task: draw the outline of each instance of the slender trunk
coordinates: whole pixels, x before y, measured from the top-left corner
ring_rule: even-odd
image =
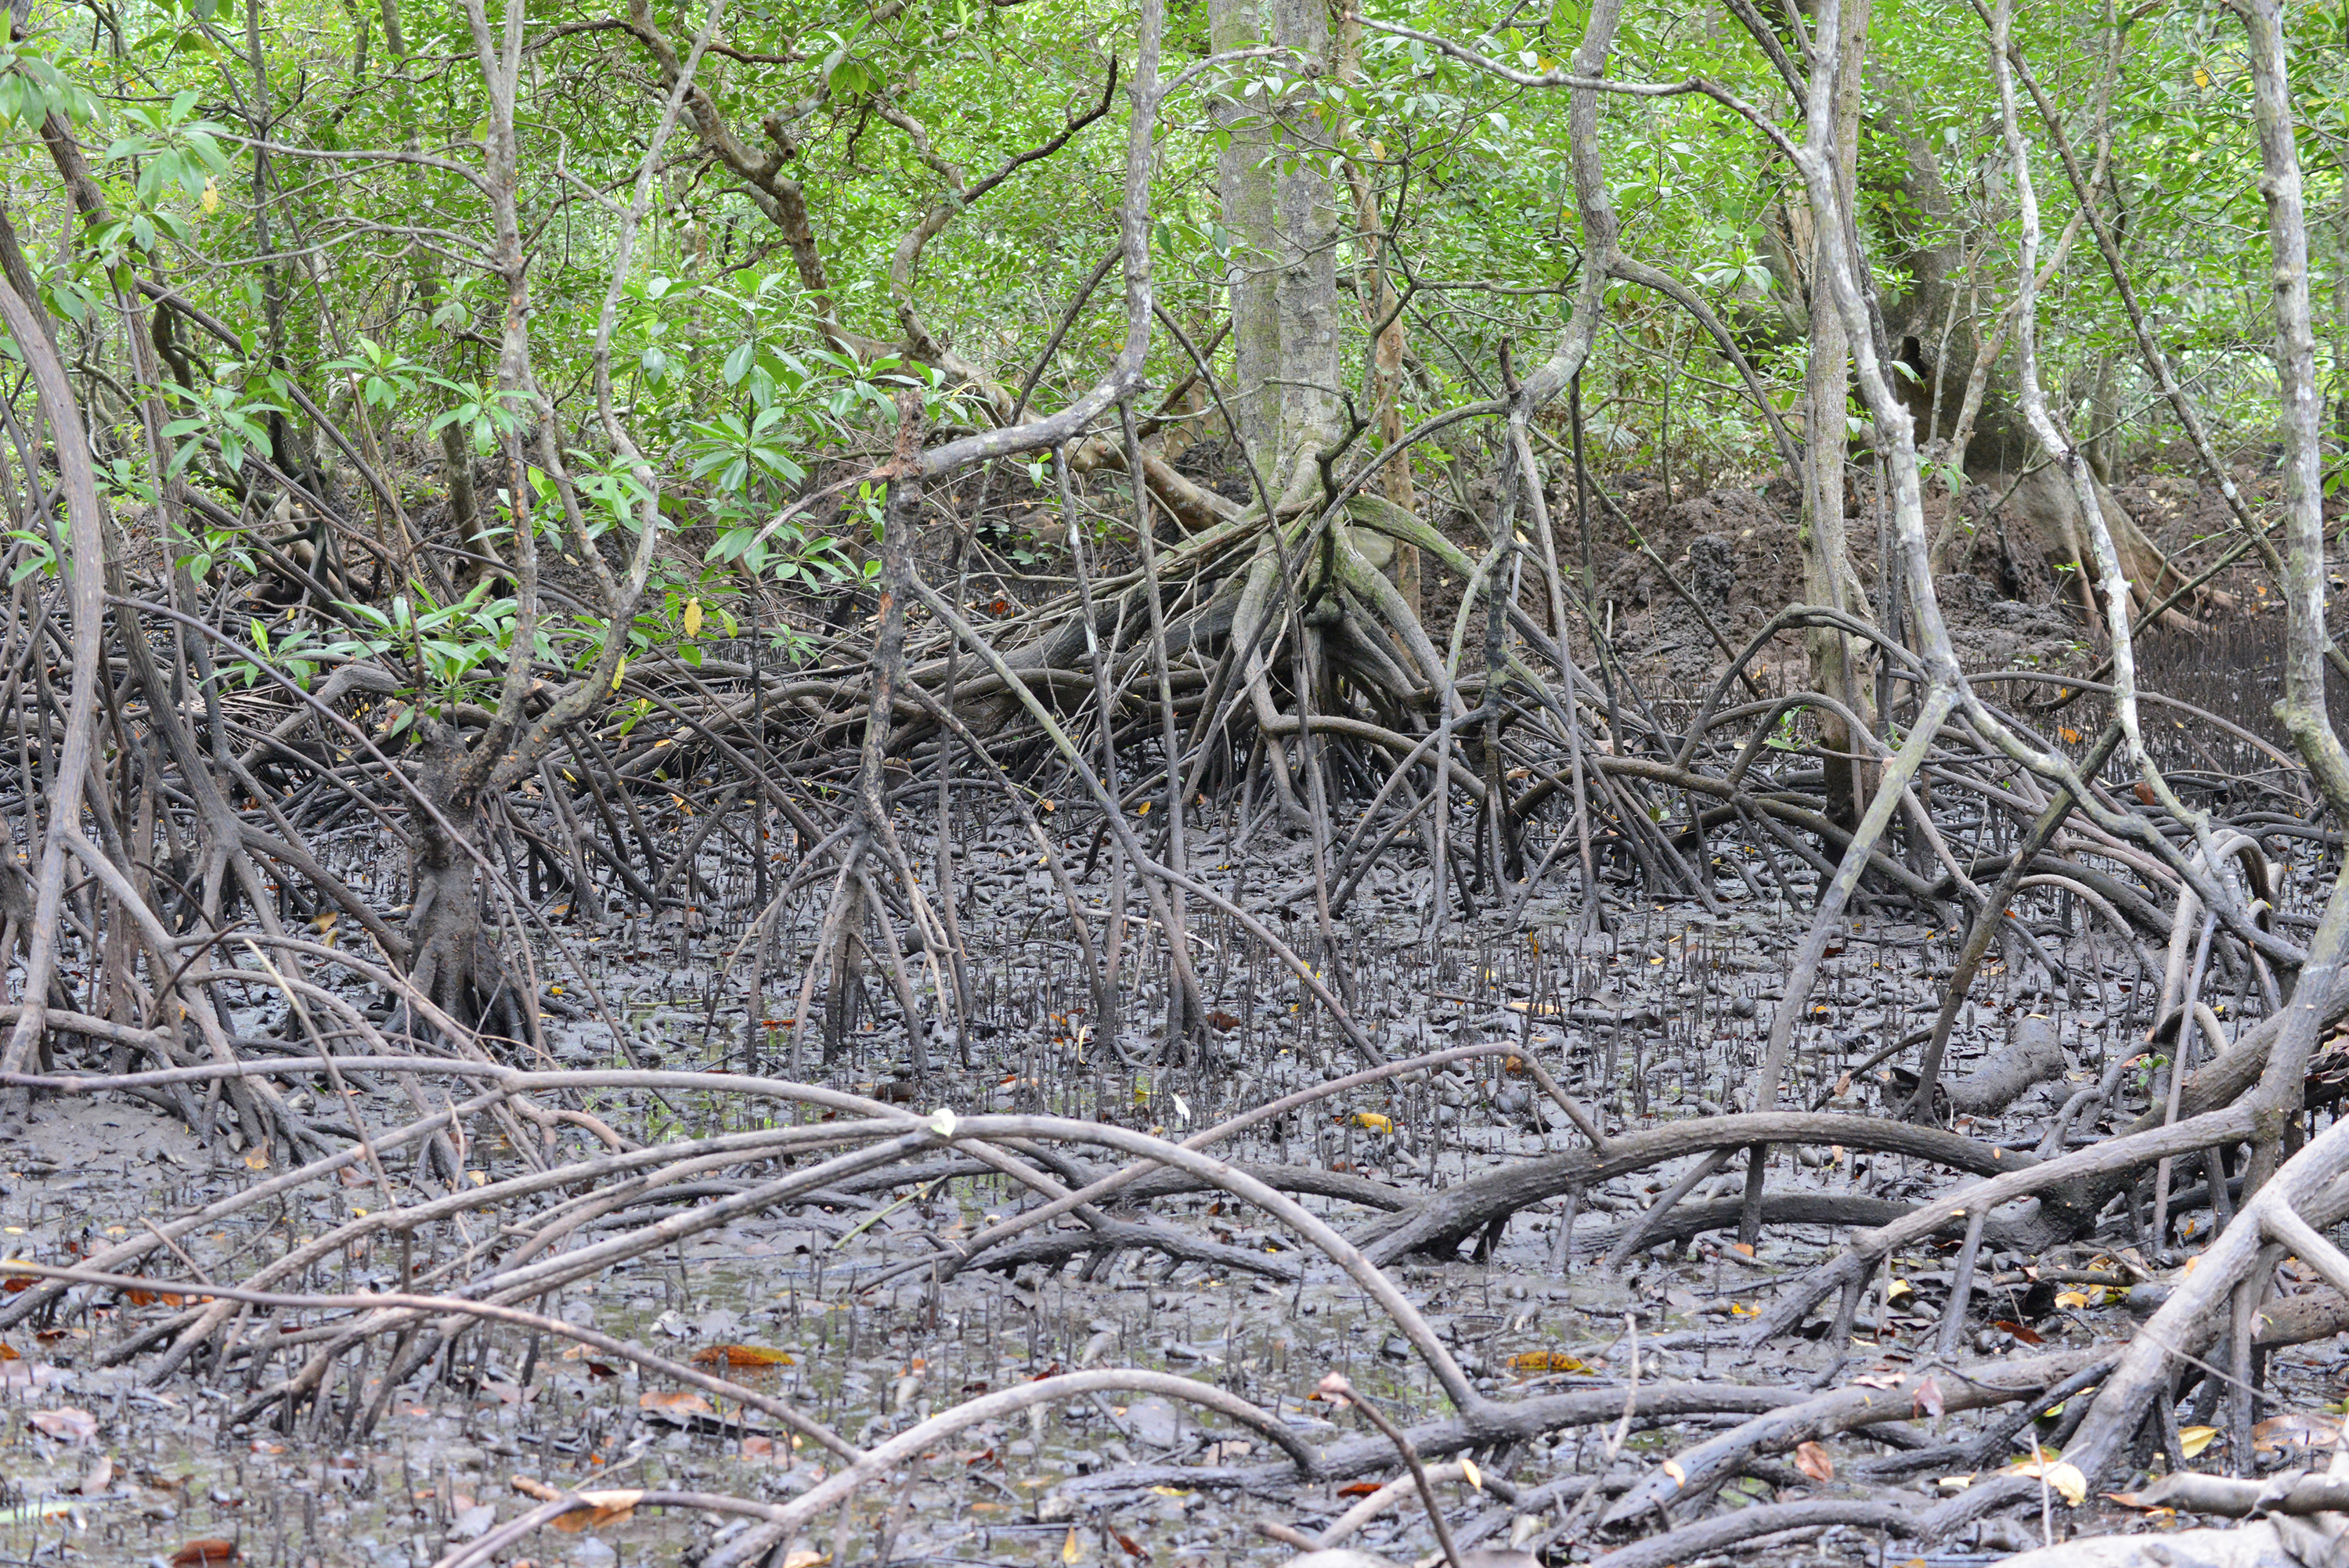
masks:
[[[1849,560],[1845,485],[1850,344],[1841,315],[1824,299],[1830,235],[1815,211],[1809,356],[1806,387],[1807,459],[1804,468],[1803,515],[1799,534],[1807,603],[1868,617],[1868,600]],[[1840,81],[1845,85],[1833,109],[1835,171],[1843,209],[1847,211],[1857,187],[1860,64],[1867,49],[1868,0],[1853,0],[1842,17]],[[1867,805],[1872,768],[1854,761],[1865,743],[1837,717],[1822,714],[1818,723],[1830,814],[1847,829],[1857,822]],[[1805,634],[1813,689],[1833,695],[1866,723],[1870,712],[1857,651],[1847,633],[1819,626]]]
[[[1381,449],[1395,452],[1403,433],[1401,392],[1404,336],[1401,299],[1389,269],[1384,228],[1374,183],[1361,160],[1350,157],[1344,165],[1352,199],[1359,250],[1357,265],[1370,281],[1362,303],[1373,333],[1368,391]],[[1359,0],[1346,0],[1339,25],[1337,65],[1340,81],[1350,85],[1360,78],[1361,15]],[[1421,551],[1415,543],[1397,542],[1392,565],[1397,590],[1414,619],[1422,611]],[[1415,511],[1414,484],[1409,456],[1398,452],[1382,468],[1380,481],[1385,496],[1406,511]]]
[[[2275,707],[2336,818],[2349,811],[2349,753],[2328,720],[2325,696],[2326,589],[2323,510],[2323,407],[2316,370],[2306,214],[2285,54],[2286,41],[2279,0],[2254,0],[2248,12],[2255,116],[2262,165],[2276,314],[2275,349],[2282,417],[2287,624],[2283,698]],[[2349,868],[2344,868],[2292,994],[2287,1027],[2267,1063],[2257,1099],[2259,1124],[2245,1197],[2282,1162],[2285,1140],[2302,1109],[2306,1063],[2319,1033],[2318,1016],[2342,958],[2344,923],[2349,923]]]

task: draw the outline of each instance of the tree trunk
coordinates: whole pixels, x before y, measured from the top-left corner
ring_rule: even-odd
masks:
[[[474,822],[478,803],[459,785],[467,758],[460,734],[451,726],[426,720],[419,727],[425,762],[418,779],[419,793],[436,809],[410,815],[416,841],[411,874],[411,904],[404,934],[410,943],[411,976],[419,990],[452,1018],[469,1027],[491,1026],[492,1010],[503,1015],[510,1000],[500,995],[502,966],[488,944],[482,924],[481,891],[470,845],[460,837]]]
[[[1369,395],[1382,449],[1395,450],[1403,434],[1401,402],[1404,338],[1399,295],[1387,265],[1381,214],[1371,173],[1359,160],[1349,158],[1345,166],[1352,199],[1359,247],[1358,266],[1366,279],[1360,292],[1370,329],[1374,332]],[[1360,78],[1360,0],[1345,0],[1338,42],[1338,65],[1340,80],[1350,85]],[[1413,617],[1422,612],[1421,553],[1414,544],[1398,544],[1392,571],[1399,593]],[[1413,480],[1409,456],[1399,453],[1383,469],[1380,480],[1384,495],[1404,511],[1416,511]]]
[[[1800,540],[1806,602],[1872,619],[1867,595],[1850,560],[1845,508],[1846,434],[1850,345],[1841,317],[1821,296],[1829,263],[1826,235],[1814,225],[1806,423],[1807,444]],[[1868,8],[1864,0],[1855,0],[1844,9],[1841,47],[1847,58],[1840,78],[1850,87],[1835,109],[1837,172],[1847,205],[1857,184],[1859,64],[1867,45]],[[1856,648],[1847,634],[1829,628],[1813,628],[1805,634],[1812,689],[1833,696],[1866,723],[1871,712]],[[1839,717],[1822,713],[1819,731],[1831,813],[1847,828],[1859,821],[1870,787],[1866,769],[1851,761],[1862,743]]]
[[[1237,244],[1228,273],[1236,358],[1232,402],[1241,443],[1278,504],[1318,482],[1313,455],[1339,432],[1339,356],[1335,250],[1339,219],[1330,185],[1319,161],[1295,156],[1329,146],[1308,129],[1318,123],[1303,89],[1262,110],[1231,95],[1216,98],[1212,111],[1230,140],[1217,154],[1218,187],[1226,224]],[[1221,52],[1276,45],[1295,51],[1319,75],[1330,53],[1329,12],[1324,0],[1210,0],[1212,46]]]

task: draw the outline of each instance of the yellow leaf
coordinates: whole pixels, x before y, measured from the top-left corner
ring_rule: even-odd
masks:
[[[691,1358],[696,1364],[736,1367],[771,1367],[794,1366],[795,1358],[790,1354],[779,1349],[745,1344],[727,1343],[706,1347],[694,1353]]]
[[[1072,1526],[1069,1531],[1061,1552],[1061,1559],[1064,1564],[1075,1564],[1082,1559],[1083,1551],[1076,1531]]]
[[[1460,1461],[1464,1477],[1472,1487],[1481,1491],[1483,1487],[1481,1474],[1474,1460],[1464,1455]]]
[[[1547,1351],[1534,1351],[1511,1357],[1507,1365],[1512,1370],[1520,1373],[1562,1372],[1567,1373],[1588,1373],[1590,1369],[1585,1362],[1561,1352]]]
[[[686,634],[689,637],[698,637],[703,623],[703,612],[698,597],[689,598],[683,611],[681,619]]]
[[[2044,1457],[2023,1460],[2007,1468],[2007,1473],[2029,1479],[2038,1479],[2064,1501],[2067,1506],[2078,1507],[2085,1499],[2087,1488],[2085,1477],[2076,1466],[2069,1462]]]
[[[2085,1308],[2093,1305],[2086,1293],[2077,1290],[2060,1292],[2054,1300],[2058,1307]]]
[[[201,211],[208,215],[218,211],[221,205],[221,200],[215,178],[207,177],[200,200]]]
[[[269,1159],[265,1150],[257,1149],[243,1156],[243,1162],[250,1169],[256,1171],[265,1171],[269,1166]]]
[[[1891,1280],[1886,1291],[1887,1300],[1897,1302],[1915,1294],[1913,1288],[1907,1281],[1896,1277]]]
[[[2219,1429],[2209,1426],[2191,1426],[2179,1429],[2180,1449],[2186,1459],[2195,1459],[2209,1448],[2219,1435]]]
[[[1661,1466],[1664,1472],[1674,1480],[1676,1486],[1684,1485],[1687,1479],[1685,1470],[1676,1460],[1666,1460]]]
[[[625,675],[628,657],[624,654],[616,664],[610,688],[615,692],[618,691]]]
[[[1355,1113],[1351,1119],[1356,1126],[1368,1130],[1383,1134],[1392,1132],[1392,1124],[1390,1117],[1375,1112],[1363,1111]]]

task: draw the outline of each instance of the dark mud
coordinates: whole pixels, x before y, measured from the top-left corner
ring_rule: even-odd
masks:
[[[232,1420],[251,1392],[291,1370],[293,1350],[152,1375],[157,1344],[125,1360],[118,1348],[189,1304],[98,1289],[2,1336],[0,1562],[198,1563],[219,1540],[259,1565],[426,1564],[533,1505],[516,1485],[669,1488],[782,1500],[818,1482],[829,1460],[758,1417],[554,1339],[483,1326],[394,1388],[379,1356],[347,1360],[314,1403]],[[778,1364],[735,1373],[868,1445],[963,1398],[1079,1367],[1155,1367],[1234,1390],[1318,1443],[1368,1429],[1313,1393],[1335,1369],[1407,1423],[1445,1413],[1424,1365],[1361,1291],[1257,1212],[1209,1195],[1163,1196],[1131,1208],[1200,1243],[1196,1257],[1087,1246],[1081,1229],[1046,1231],[1023,1261],[939,1277],[944,1248],[1037,1199],[968,1160],[941,1159],[827,1188],[819,1201],[736,1221],[535,1302],[536,1310],[688,1359],[749,1345]],[[1361,1064],[1304,986],[1237,923],[1194,906],[1186,939],[1215,1016],[1209,1049],[1166,1049],[1164,935],[1130,910],[1118,1037],[1105,1041],[1066,915],[1019,825],[987,794],[959,795],[951,822],[958,908],[976,987],[969,1033],[918,1063],[887,987],[867,975],[794,1031],[797,992],[825,905],[820,882],[783,908],[753,995],[745,946],[755,871],[721,834],[698,838],[697,903],[657,919],[570,923],[534,947],[554,1065],[797,1073],[898,1104],[1070,1115],[1176,1136]],[[1819,884],[1817,848],[1716,826],[1703,844],[1719,913],[1656,899],[1609,859],[1595,930],[1568,851],[1541,885],[1493,888],[1431,948],[1425,866],[1381,864],[1323,935],[1313,914],[1311,846],[1270,823],[1207,811],[1191,863],[1335,981],[1387,1054],[1498,1041],[1542,1065],[1617,1132],[1742,1109]],[[1630,1224],[1689,1168],[1674,1161],[1526,1210],[1455,1256],[1407,1258],[1394,1273],[1480,1387],[1505,1396],[1654,1381],[1816,1387],[1930,1368],[1958,1235],[1898,1255],[1842,1348],[1824,1330],[1740,1350],[1737,1329],[1852,1231],[1954,1184],[1940,1168],[1837,1148],[1776,1153],[1768,1189],[1783,1206],[1750,1253],[1733,1245],[1742,1171],[1713,1177],[1637,1258],[1606,1260]],[[1257,1523],[1316,1533],[1399,1469],[1393,1461],[1310,1486],[1276,1479],[1262,1439],[1164,1398],[1102,1396],[966,1429],[805,1535],[792,1563],[1278,1563],[1292,1553]],[[2091,1140],[2164,1099],[2168,1061],[2145,1048],[2158,964],[2064,892],[2034,888],[2016,906],[2045,958],[2008,933],[1960,1019],[1950,1071],[1959,1078],[2029,1034],[2047,1043],[2022,1091],[1947,1122],[2019,1154]],[[1302,1198],[1346,1235],[1371,1235],[1382,1211],[1574,1143],[1570,1124],[1503,1057],[1385,1083],[1239,1135],[1220,1154],[1376,1182],[1376,1203]],[[59,1264],[267,1179],[268,1157],[125,1099],[47,1100],[0,1153],[0,1219],[12,1256]],[[1807,1005],[1789,1103],[1867,1111],[1903,1090],[1885,1049],[1930,1023],[1962,933],[1879,896],[1865,892]],[[2149,1236],[2131,1206],[2081,1244],[2029,1255],[1988,1241],[1960,1357],[1991,1360],[2113,1340],[2136,1327],[2129,1292],[2169,1277],[2212,1224],[2207,1189],[2180,1181],[2170,1236]],[[1469,1541],[1539,1545],[1578,1523],[1578,1476],[1628,1482],[1732,1417],[1590,1421],[1475,1457],[1482,1483],[1444,1482],[1452,1519]],[[1799,586],[1788,509],[1754,490],[1674,501],[1657,487],[1627,494],[1654,551],[1733,641],[1749,637]],[[1904,1470],[1899,1456],[1961,1426],[1923,1418],[1828,1444],[1831,1475],[1757,1460],[1724,1496],[1751,1502],[1857,1495],[1940,1502],[1974,1470]],[[1709,631],[1640,552],[1599,562],[1619,644],[1652,690],[1671,692],[1721,667]],[[235,1279],[381,1202],[372,1181],[347,1181],[278,1201],[180,1241],[173,1279]],[[2076,669],[2086,649],[2064,609],[1969,579],[1950,592],[1967,649],[1989,666]],[[285,1283],[314,1291],[463,1279],[471,1254],[533,1222],[527,1210],[480,1215],[416,1245],[360,1244]],[[505,1560],[550,1564],[696,1562],[724,1531],[702,1515],[647,1510],[534,1539]],[[790,1117],[731,1097],[591,1089],[576,1102],[627,1140],[654,1145]],[[2270,1459],[2325,1425],[2345,1353],[2318,1343],[2269,1363]],[[2236,717],[2255,696],[2227,683],[2265,658],[2251,617],[2210,645],[2151,645],[2147,669]],[[384,910],[407,902],[405,869],[360,820],[329,839],[328,865]],[[1112,900],[1092,818],[1043,781],[1047,827],[1092,910]],[[1936,815],[1962,858],[2012,848],[2014,816],[1952,795]],[[2307,923],[2321,840],[2280,821],[2269,851],[2292,865],[2277,913]],[[1435,1542],[1415,1504],[1369,1523],[1350,1543],[1422,1562]],[[1785,1563],[1881,1562],[1876,1538],[1837,1528],[1763,1554]],[[2150,481],[2123,492],[2182,550],[2209,511]],[[287,1042],[284,1002],[257,986],[229,1022],[242,1042]],[[636,1223],[722,1196],[725,1184],[646,1192],[598,1224]],[[2250,970],[2212,979],[2214,1012],[2233,1031],[2263,1015]],[[2242,743],[2189,715],[2162,744],[2235,768]],[[493,1130],[469,1143],[461,1181],[493,1182],[523,1168]],[[406,1153],[389,1170],[400,1204],[445,1195],[447,1177]],[[405,1088],[371,1082],[361,1108],[378,1125],[412,1113]],[[935,820],[908,809],[898,825],[927,873]],[[2049,733],[2090,728],[2098,710],[2087,698],[2038,720]],[[1816,775],[1799,748],[1764,761],[1790,789]],[[1993,1520],[1969,1544],[1980,1553],[2033,1543]],[[1565,841],[1555,807],[1530,824],[1536,854]],[[773,822],[777,881],[801,849]],[[1071,1183],[1110,1168],[1062,1152]],[[829,1060],[814,1018],[845,1022]],[[689,820],[654,825],[681,847]]]

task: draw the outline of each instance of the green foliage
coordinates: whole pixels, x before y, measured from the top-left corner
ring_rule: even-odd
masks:
[[[655,603],[623,634],[635,645],[699,645],[742,573],[820,591],[868,574],[899,388],[917,387],[933,427],[986,425],[982,390],[873,346],[906,340],[891,273],[915,224],[941,209],[910,285],[925,327],[1007,387],[1017,387],[1115,235],[1128,103],[958,212],[947,171],[968,191],[1098,101],[1112,53],[1131,57],[1129,15],[1085,0],[843,10],[796,1],[732,13],[700,83],[737,144],[804,197],[808,229],[678,131],[616,298],[601,380],[594,356],[611,283],[616,201],[628,196],[656,115],[650,54],[597,7],[552,0],[533,9],[519,154],[533,380],[549,399],[591,542],[665,520]],[[460,8],[401,7],[407,62],[391,60],[377,7],[272,0],[257,90],[240,34],[207,0],[163,0],[122,36],[111,13],[0,47],[0,119],[19,149],[17,225],[47,304],[72,327],[91,366],[128,384],[113,301],[133,274],[167,279],[240,341],[166,399],[167,467],[232,505],[295,393],[360,413],[388,451],[452,428],[483,458],[536,427],[534,395],[514,385],[482,170],[488,108]],[[1336,192],[1344,390],[1364,408],[1371,286],[1355,191],[1409,275],[1404,423],[1497,387],[1504,342],[1524,366],[1559,330],[1582,260],[1565,93],[1514,89],[1424,45],[1369,31],[1354,70],[1260,57],[1210,69],[1168,100],[1157,140],[1152,236],[1157,303],[1204,344],[1223,317],[1233,268],[1253,266],[1216,199],[1231,109],[1276,102],[1328,144],[1279,156],[1313,161]],[[2107,141],[2106,211],[2123,229],[2137,292],[2200,397],[2236,439],[2259,439],[2272,416],[2265,273],[2241,259],[2264,243],[2240,25],[2220,7],[2132,13],[2103,127],[2104,9],[2064,0],[2018,9],[2017,34],[2085,166]],[[1725,322],[1781,412],[1796,410],[1809,294],[1797,183],[1753,126],[1702,95],[1599,99],[1600,146],[1626,251],[1688,283]],[[2015,222],[1979,19],[1954,0],[1899,0],[1875,7],[1861,119],[1862,222],[1883,294],[1896,301],[1935,264],[1991,311],[2013,290]],[[1756,478],[1776,466],[1772,433],[1717,348],[1675,303],[1618,283],[1584,386],[1587,431],[1599,467]],[[1649,3],[1627,12],[1609,72],[1630,80],[1707,77],[1798,131],[1795,98],[1729,13]],[[2112,284],[2085,236],[2047,289],[2042,336],[2050,387],[2075,423],[2095,369],[2114,363],[2139,436],[2162,436]],[[2335,134],[2349,91],[2342,0],[2292,9],[2322,307],[2349,281],[2349,232]],[[499,666],[512,613],[488,600],[432,604],[414,586],[370,633],[448,697]],[[1371,0],[1370,15],[1464,39],[1526,72],[1561,68],[1578,46],[1588,7],[1572,0],[1494,17],[1450,0]],[[1028,403],[1054,407],[1097,381],[1123,339],[1115,274],[1073,313]],[[153,500],[138,418],[109,393],[96,398],[109,492],[126,503]],[[80,138],[110,213],[102,223],[75,214],[34,133],[53,116]],[[2046,126],[2026,118],[2050,242],[2076,208]],[[174,542],[191,571],[251,565],[236,530]],[[545,623],[554,656],[590,657],[607,632],[568,609]],[[1169,73],[1209,54],[1204,5],[1170,18]],[[271,253],[260,252],[253,126],[269,127]],[[1012,568],[1034,566],[1042,548],[1024,531],[990,529],[978,542]],[[562,498],[531,468],[532,513],[558,551]],[[1472,430],[1420,449],[1423,473],[1474,458]],[[1189,373],[1188,358],[1162,334],[1147,370],[1161,388]],[[614,455],[598,401],[605,396],[652,477]],[[681,52],[702,13],[658,4],[651,15]],[[2326,312],[2323,373],[2336,379],[2345,327]],[[15,571],[44,570],[47,542],[26,532]]]

